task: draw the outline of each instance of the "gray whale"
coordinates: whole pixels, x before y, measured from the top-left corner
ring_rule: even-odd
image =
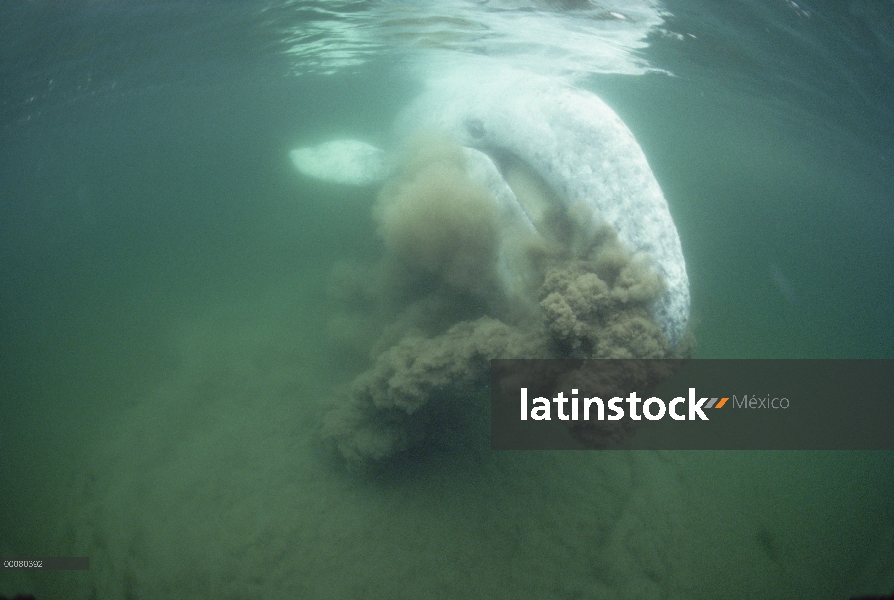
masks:
[[[399,140],[422,128],[447,131],[466,148],[478,180],[491,189],[501,203],[514,203],[531,225],[536,226],[536,208],[519,203],[498,171],[507,156],[524,163],[539,176],[561,202],[589,204],[598,220],[615,227],[621,240],[636,255],[647,257],[667,281],[667,291],[649,306],[673,348],[681,341],[688,324],[690,309],[689,283],[680,241],[666,201],[643,152],[632,133],[611,108],[596,95],[556,79],[506,69],[475,72],[456,70],[428,83],[428,89],[402,112],[395,126],[395,135]],[[307,175],[347,183],[366,184],[382,178],[388,172],[386,153],[350,139],[311,148],[292,150],[294,166]]]

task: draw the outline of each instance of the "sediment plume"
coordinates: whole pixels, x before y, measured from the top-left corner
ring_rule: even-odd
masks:
[[[383,250],[376,263],[337,267],[333,279],[333,297],[341,301],[342,309],[333,319],[343,330],[364,323],[353,343],[364,347],[369,357],[365,367],[335,399],[322,429],[325,436],[351,465],[377,464],[420,445],[448,446],[458,442],[465,417],[482,414],[475,407],[486,401],[490,358],[664,358],[670,355],[670,346],[648,307],[666,289],[663,279],[644,256],[631,256],[610,226],[597,224],[587,207],[552,205],[540,227],[545,235],[505,239],[505,228],[490,191],[470,178],[462,148],[444,136],[429,134],[412,139],[392,179],[385,184],[373,209]],[[499,268],[505,252],[520,253],[510,262],[527,271],[518,277],[526,285],[523,303],[518,301],[518,288]],[[576,435],[583,441],[601,436],[585,431]]]

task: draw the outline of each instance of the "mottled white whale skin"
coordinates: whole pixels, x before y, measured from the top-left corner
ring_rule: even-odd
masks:
[[[593,93],[573,87],[559,80],[510,70],[476,73],[458,71],[430,83],[428,90],[403,112],[395,129],[399,137],[421,128],[441,129],[449,132],[464,146],[475,148],[499,160],[500,153],[508,153],[533,169],[562,201],[572,204],[583,202],[591,206],[597,218],[613,226],[621,239],[635,255],[646,255],[664,277],[669,289],[650,307],[671,345],[676,347],[686,331],[690,312],[689,282],[679,237],[667,203],[643,152],[632,133],[612,109]]]
[[[649,306],[673,348],[681,341],[688,324],[690,309],[689,283],[680,241],[666,201],[643,152],[631,132],[612,109],[595,94],[572,86],[561,80],[505,69],[478,71],[460,68],[430,82],[427,90],[401,113],[395,126],[395,137],[400,141],[423,129],[447,132],[465,147],[470,178],[492,191],[506,223],[517,223],[525,230],[536,231],[538,206],[524,203],[508,185],[499,163],[520,162],[539,176],[561,203],[589,205],[598,223],[606,223],[614,227],[631,252],[650,261],[664,277],[668,290]],[[390,170],[384,152],[368,144],[352,140],[337,140],[314,147],[293,150],[290,157],[303,174],[330,181],[358,185],[371,185],[386,179]],[[510,294],[514,286],[516,258],[509,250],[501,255],[500,272]]]

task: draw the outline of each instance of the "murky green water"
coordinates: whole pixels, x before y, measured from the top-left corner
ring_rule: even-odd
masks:
[[[194,2],[144,5],[73,3],[65,8],[17,1],[0,10],[0,348],[0,556],[88,555],[90,572],[0,573],[0,595],[27,592],[43,597],[504,598],[804,597],[845,598],[857,593],[890,593],[894,583],[894,457],[889,453],[510,453],[446,456],[375,479],[349,473],[317,441],[320,412],[355,366],[328,344],[328,273],[338,260],[367,258],[379,251],[370,210],[376,192],[303,179],[288,161],[290,148],[348,135],[385,145],[394,116],[421,88],[419,77],[383,52],[364,64],[327,75],[297,72],[283,33],[307,17],[310,4],[206,6]],[[679,228],[692,289],[692,324],[700,357],[770,357],[891,358],[894,351],[892,104],[894,58],[889,5],[799,6],[767,0],[710,13],[684,2],[668,2],[664,33],[654,32],[638,55],[665,73],[589,75],[579,84],[599,94],[627,123],[644,149]]]

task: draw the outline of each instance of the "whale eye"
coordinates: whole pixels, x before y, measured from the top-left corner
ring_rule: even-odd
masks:
[[[481,139],[484,135],[484,127],[481,121],[477,119],[472,119],[466,122],[467,129],[472,138],[477,139]]]

